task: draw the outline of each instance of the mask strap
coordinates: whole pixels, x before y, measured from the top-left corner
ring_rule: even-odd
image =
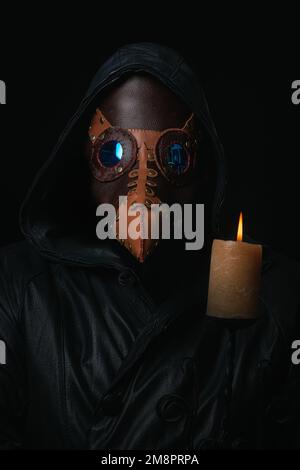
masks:
[[[187,120],[184,125],[181,129],[181,130],[188,131],[192,131],[194,129],[193,122],[194,117],[194,113],[192,113]]]
[[[97,108],[88,131],[89,137],[92,143],[94,143],[99,136],[106,130],[109,128],[113,127],[109,121],[106,118],[99,108]]]

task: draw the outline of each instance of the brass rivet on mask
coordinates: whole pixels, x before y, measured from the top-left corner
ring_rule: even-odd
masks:
[[[121,173],[123,170],[123,168],[121,167],[117,167],[115,170],[116,173]]]

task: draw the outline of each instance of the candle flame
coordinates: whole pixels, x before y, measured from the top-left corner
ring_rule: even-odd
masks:
[[[241,211],[240,213],[238,226],[237,237],[237,241],[242,241],[243,239],[243,215]]]

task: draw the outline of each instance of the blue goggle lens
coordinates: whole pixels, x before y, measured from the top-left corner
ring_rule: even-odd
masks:
[[[122,159],[124,153],[122,144],[114,139],[103,144],[99,152],[99,159],[102,165],[106,167],[112,167],[118,164]]]
[[[187,154],[182,144],[177,143],[175,144],[171,144],[168,149],[168,153],[167,155],[166,162],[171,169],[179,175],[183,174],[187,166],[188,161]]]

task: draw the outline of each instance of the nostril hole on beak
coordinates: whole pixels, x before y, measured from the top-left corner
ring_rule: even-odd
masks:
[[[139,170],[135,169],[131,171],[130,171],[128,176],[130,177],[128,178],[134,178],[138,177],[138,171]]]
[[[147,173],[148,177],[153,178],[157,177],[158,176],[158,172],[154,169],[150,168],[148,168]]]
[[[135,188],[131,188],[128,192],[128,195],[132,194],[136,192],[136,187],[133,187]]]
[[[146,186],[152,187],[156,187],[157,185],[157,183],[153,181],[147,180],[146,182]]]
[[[137,185],[137,181],[136,180],[134,181],[130,181],[127,185],[127,187],[131,188],[132,187],[136,186]]]
[[[145,191],[147,194],[153,196],[154,195],[154,191],[150,188],[146,186]]]

